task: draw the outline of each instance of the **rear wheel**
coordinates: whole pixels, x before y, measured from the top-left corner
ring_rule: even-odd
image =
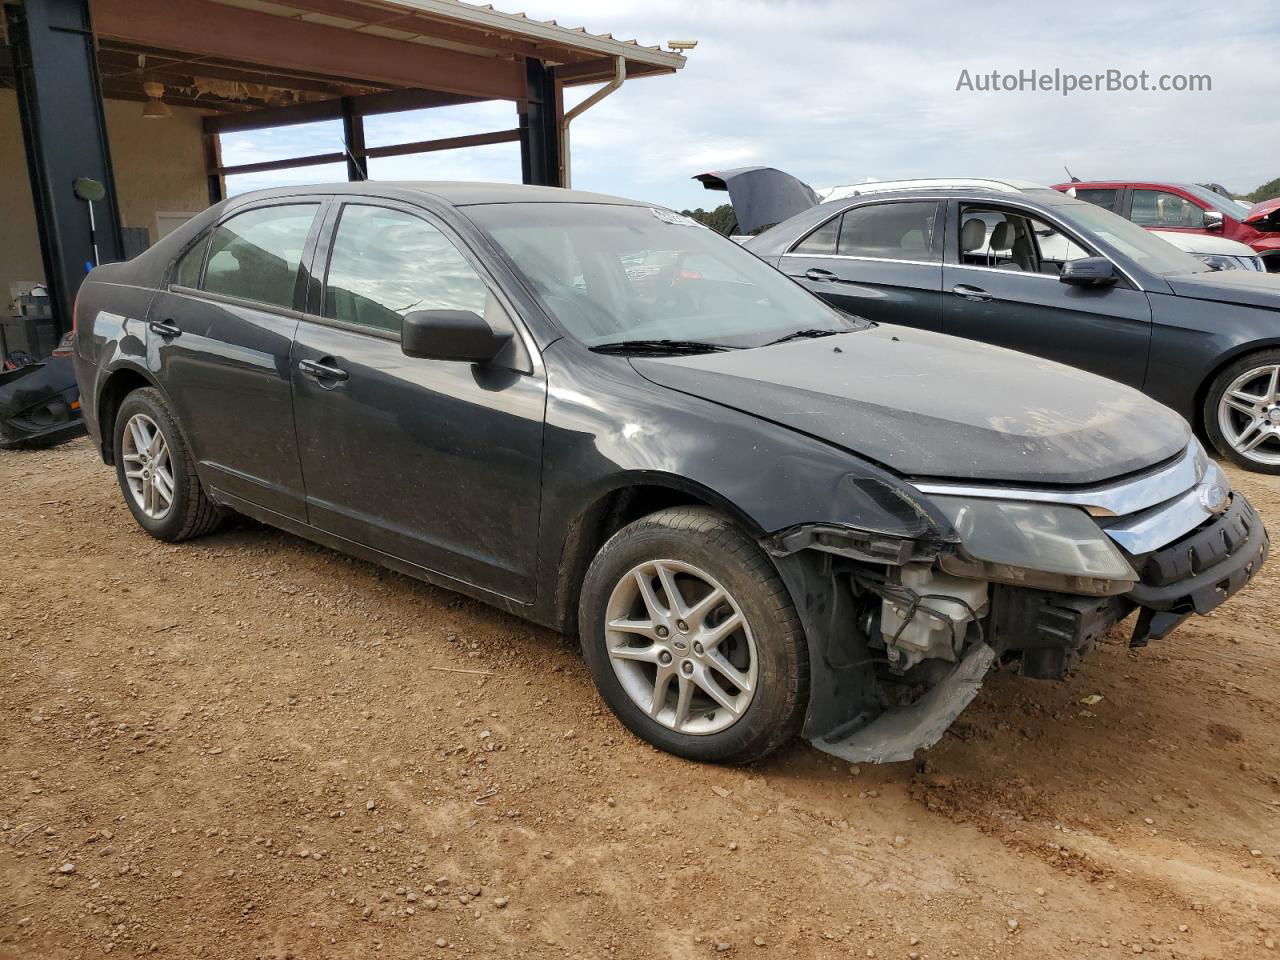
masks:
[[[213,531],[223,519],[223,513],[206,495],[194,470],[193,462],[176,421],[163,396],[154,388],[143,388],[130,393],[119,406],[114,427],[113,446],[117,476],[126,504],[140,526],[157,539],[173,542],[189,539]]]
[[[1280,473],[1280,350],[1264,350],[1235,361],[1215,378],[1208,391],[1204,411],[1204,420],[1210,440],[1220,453],[1237,464],[1253,471],[1275,474]]]
[[[745,763],[768,754],[797,734],[807,705],[809,668],[805,639],[791,599],[772,564],[760,547],[727,518],[704,508],[675,508],[650,515],[623,528],[605,544],[587,572],[579,610],[583,654],[605,701],[632,732],[665,751],[700,761]]]

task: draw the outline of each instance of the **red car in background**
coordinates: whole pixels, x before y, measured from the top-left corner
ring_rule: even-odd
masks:
[[[1198,184],[1130,181],[1089,181],[1056,184],[1055,189],[1101,206],[1148,229],[1219,235],[1248,245],[1260,255],[1268,272],[1280,272],[1280,198],[1270,199],[1249,207]]]

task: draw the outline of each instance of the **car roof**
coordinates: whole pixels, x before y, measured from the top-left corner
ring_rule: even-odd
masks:
[[[342,196],[367,196],[417,194],[428,196],[453,206],[526,202],[579,203],[649,206],[639,201],[604,194],[553,187],[491,182],[449,181],[374,181],[324,183],[267,189],[236,195],[236,201],[244,201],[310,194],[328,194]]]
[[[1053,185],[1053,189],[1061,191],[1072,188],[1120,188],[1125,187],[1154,188],[1171,187],[1179,189],[1188,190],[1195,188],[1207,189],[1198,184],[1175,181],[1161,181],[1137,179],[1112,179],[1108,180],[1073,181]]]
[[[1021,196],[1050,205],[1081,202],[1049,187],[1036,185],[1023,189],[1010,190],[1006,188],[978,185],[932,186],[873,191],[856,195],[838,197],[826,200],[815,209],[835,210],[837,205],[850,206],[864,202],[912,198],[969,199],[989,199],[993,201],[1007,201]]]
[[[871,181],[834,187],[825,194],[826,200],[841,199],[853,196],[883,193],[901,189],[942,189],[946,188],[987,189],[1004,193],[1015,193],[1049,189],[1046,185],[1024,180],[1003,178],[919,178],[911,179]]]

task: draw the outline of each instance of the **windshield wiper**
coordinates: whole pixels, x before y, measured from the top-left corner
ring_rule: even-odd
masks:
[[[694,354],[723,351],[735,348],[726,345],[701,341],[670,339],[635,339],[597,345],[590,348],[593,352],[619,355],[632,354]]]
[[[809,339],[829,336],[849,331],[841,330],[819,329],[802,329],[763,344],[763,346],[768,346],[803,339]]]

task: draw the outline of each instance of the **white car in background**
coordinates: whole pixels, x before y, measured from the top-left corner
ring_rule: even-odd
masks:
[[[1241,270],[1267,272],[1262,259],[1253,249],[1246,244],[1223,237],[1189,232],[1152,230],[1154,234],[1218,270]]]

